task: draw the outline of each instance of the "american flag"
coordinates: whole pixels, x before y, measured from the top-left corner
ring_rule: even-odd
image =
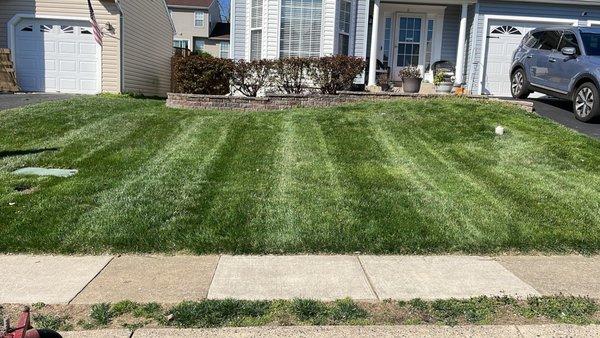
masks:
[[[101,46],[102,46],[102,33],[100,28],[96,20],[94,11],[91,2],[91,0],[87,0],[90,14],[90,22],[92,26],[93,35],[96,42]]]

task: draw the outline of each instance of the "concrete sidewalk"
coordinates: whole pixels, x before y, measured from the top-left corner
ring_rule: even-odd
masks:
[[[331,300],[349,297],[354,299],[375,301],[387,299],[407,300],[417,298],[428,299],[467,298],[484,295],[491,296],[512,296],[522,298],[533,295],[550,295],[563,294],[600,298],[600,257],[566,256],[512,256],[490,257],[466,256],[326,256],[322,255],[270,256],[84,256],[48,256],[0,255],[0,266],[11,273],[0,276],[0,303],[90,304],[126,300],[142,302],[176,303],[187,300],[235,298],[240,299],[281,299],[304,298]]]
[[[462,326],[452,327],[431,325],[423,326],[319,326],[287,327],[257,327],[235,328],[201,329],[139,329],[132,334],[125,330],[113,330],[78,332],[69,332],[63,333],[63,337],[68,338],[74,337],[93,338],[147,338],[170,337],[178,338],[207,337],[340,337],[481,337],[489,338],[520,337],[526,338],[532,337],[600,337],[600,326],[593,325],[587,326],[561,325],[517,325],[479,326]]]

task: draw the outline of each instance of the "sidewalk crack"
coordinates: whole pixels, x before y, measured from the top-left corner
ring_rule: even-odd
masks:
[[[107,263],[84,285],[83,288],[76,293],[67,303],[67,305],[70,305],[87,287],[103,272],[106,268],[116,257],[117,256],[111,256]]]
[[[204,299],[208,299],[208,296],[210,292],[210,290],[214,281],[215,275],[221,260],[222,254],[220,254],[214,268],[206,293],[204,297]]]
[[[356,257],[358,261],[364,275],[367,280],[369,286],[372,292],[375,296],[378,301],[382,301],[381,300],[378,294],[375,289],[371,279],[366,271],[366,270],[361,259],[359,255],[356,255]]]

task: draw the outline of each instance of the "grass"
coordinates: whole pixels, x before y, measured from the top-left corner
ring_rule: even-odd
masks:
[[[0,112],[0,239],[0,252],[76,253],[135,252],[246,253],[441,253],[445,252],[492,253],[511,251],[573,252],[600,253],[600,143],[509,105],[455,98],[366,103],[327,109],[301,109],[292,111],[244,113],[166,109],[163,101],[110,96],[100,96],[49,103]],[[80,169],[78,175],[68,179],[13,176],[10,171],[26,166]],[[506,127],[507,135],[495,136],[494,127],[500,124]]]
[[[104,328],[126,328],[133,330],[143,327],[167,327],[190,328],[260,326],[321,325],[496,325],[517,324],[575,324],[579,325],[600,324],[600,306],[596,300],[580,297],[553,296],[549,297],[534,297],[523,300],[506,297],[481,297],[460,300],[456,299],[429,301],[417,299],[409,301],[357,302],[350,299],[344,299],[333,302],[325,302],[301,299],[268,301],[253,301],[229,299],[223,300],[207,300],[196,302],[184,302],[174,305],[163,306],[153,303],[144,304],[127,301],[111,304],[104,303],[85,306],[81,305],[49,305],[31,310],[35,327],[59,330],[84,330]],[[15,315],[18,311],[18,304],[5,306],[6,315]]]

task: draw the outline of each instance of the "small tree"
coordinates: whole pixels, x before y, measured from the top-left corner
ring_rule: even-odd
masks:
[[[337,91],[349,89],[352,85],[355,78],[363,72],[365,68],[365,64],[364,60],[360,58],[341,55],[336,55],[312,59],[309,74],[311,79],[316,86],[318,86],[323,94],[337,94]]]
[[[277,87],[282,91],[288,94],[297,94],[302,93],[306,86],[305,81],[308,70],[311,64],[311,60],[306,58],[291,57],[289,58],[285,58],[279,59],[274,62],[274,75],[272,80]]]
[[[244,60],[238,60],[233,68],[232,86],[244,95],[251,97],[256,97],[260,89],[270,82],[269,80],[273,66],[273,61],[269,60],[254,60],[249,62]]]

